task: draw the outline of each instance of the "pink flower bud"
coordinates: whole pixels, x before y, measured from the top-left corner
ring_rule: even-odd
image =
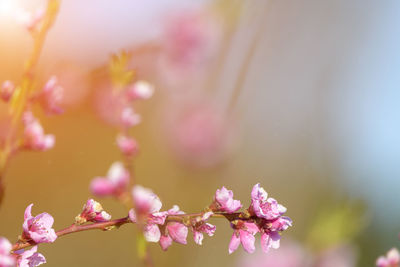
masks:
[[[46,213],[42,213],[34,217],[31,215],[31,211],[33,204],[31,204],[25,209],[23,228],[23,232],[22,237],[27,240],[31,239],[37,243],[50,243],[54,242],[57,238],[57,236],[52,226],[54,222],[53,218],[50,214]]]
[[[136,81],[132,86],[127,89],[127,98],[132,101],[132,100],[143,99],[148,99],[152,96],[154,92],[154,88],[152,85],[145,81]]]
[[[159,198],[156,194],[154,194],[152,190],[145,188],[141,186],[138,185],[133,188],[132,193],[133,198],[138,212],[140,213],[138,214],[148,214],[152,213],[159,212],[162,206],[161,200]]]
[[[93,194],[99,196],[118,196],[125,191],[129,183],[130,177],[129,173],[124,167],[123,163],[119,162],[114,162],[111,166],[106,177],[97,177],[93,179],[90,185],[90,189]]]
[[[111,219],[111,215],[110,215],[106,212],[104,210],[100,203],[92,199],[89,199],[84,206],[83,209],[82,213],[77,216],[76,215],[75,222],[78,224],[82,224],[88,221],[95,222],[103,222],[108,221]]]
[[[234,200],[233,197],[233,192],[224,187],[220,188],[222,189],[217,189],[214,199],[214,203],[216,204],[216,209],[217,211],[221,211],[231,213],[235,212],[241,208],[242,206],[241,202],[238,200]]]
[[[0,237],[0,267],[10,267],[15,266],[15,259],[11,254],[12,245],[6,238],[2,237]]]
[[[122,110],[121,118],[121,122],[124,127],[132,127],[137,125],[141,122],[141,118],[139,114],[135,113],[133,109],[129,107],[127,107]]]
[[[124,155],[128,156],[132,156],[137,154],[138,150],[138,145],[135,139],[132,138],[124,135],[119,135],[117,138],[117,144],[120,150]]]
[[[0,97],[6,102],[8,102],[12,96],[15,90],[15,86],[14,85],[11,81],[7,80],[8,81],[4,81],[0,90]]]

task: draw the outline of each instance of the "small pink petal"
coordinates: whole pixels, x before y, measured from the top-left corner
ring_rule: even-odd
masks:
[[[160,241],[159,241],[161,248],[165,251],[167,250],[169,246],[171,246],[173,241],[171,237],[170,236],[166,236],[163,235],[160,237]]]
[[[233,253],[238,248],[240,244],[240,237],[234,232],[232,235],[231,240],[229,246],[229,254]]]

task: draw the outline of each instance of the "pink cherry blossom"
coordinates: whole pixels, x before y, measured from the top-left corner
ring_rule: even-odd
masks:
[[[207,223],[207,221],[213,214],[213,212],[205,212],[202,217],[198,218],[197,219],[193,224],[191,228],[192,230],[194,240],[196,244],[202,245],[202,241],[204,237],[204,233],[210,236],[213,236],[216,230],[216,226],[213,225],[209,223]]]
[[[269,231],[271,232],[266,232],[262,233],[261,238],[261,244],[262,250],[266,253],[268,252],[270,248],[278,249],[280,246],[280,238],[281,238],[280,234],[276,231]]]
[[[202,245],[203,235],[204,233],[210,236],[213,236],[216,230],[216,226],[209,223],[204,223],[200,225],[193,228],[193,234],[194,240],[197,244]]]
[[[134,111],[131,107],[127,107],[123,109],[121,115],[121,122],[124,127],[132,127],[138,125],[141,121],[141,116]]]
[[[157,225],[162,225],[164,224],[168,214],[168,212],[153,212],[155,213],[148,214],[147,220],[145,226],[144,224],[143,233],[146,240],[146,241],[151,242],[159,242],[161,236],[161,232],[159,226]],[[129,217],[132,222],[136,223],[137,221],[137,217],[136,213],[134,209],[129,210]]]
[[[111,215],[110,215],[105,211],[104,210],[100,203],[92,199],[89,199],[86,203],[83,208],[83,211],[77,216],[76,216],[75,220],[77,224],[82,224],[88,221],[95,222],[103,222],[108,221],[111,219]]]
[[[23,227],[23,231],[22,238],[27,239],[25,240],[31,239],[37,243],[50,243],[54,242],[57,238],[57,236],[52,226],[54,222],[53,218],[50,214],[46,213],[42,213],[34,217],[31,215],[31,211],[33,204],[30,204],[25,210]]]
[[[240,244],[241,243],[245,251],[249,253],[253,253],[255,250],[255,238],[254,236],[259,230],[256,224],[249,222],[238,221],[236,225],[232,224],[232,227],[235,229],[230,242],[229,247],[229,254],[233,253],[239,246]]]
[[[147,188],[145,188],[139,185],[138,185],[133,188],[132,193],[133,199],[137,209],[138,214],[147,214],[159,212],[162,206],[162,205],[161,201],[157,195],[153,193],[153,191]]]
[[[234,200],[233,197],[233,191],[229,190],[223,186],[221,189],[217,189],[217,190],[214,197],[214,203],[217,205],[216,210],[219,211],[231,213],[238,211],[242,206],[241,202],[238,200]]]
[[[172,243],[172,241],[182,244],[187,244],[187,240],[188,228],[184,224],[177,222],[168,222],[165,227],[162,228],[162,234],[160,238],[160,246],[165,252]],[[184,214],[184,212],[180,211],[179,207],[175,204],[172,209],[168,210],[168,215],[171,215]]]
[[[128,136],[123,135],[119,135],[118,137],[117,135],[117,144],[120,150],[124,155],[128,156],[132,156],[137,154],[138,150],[138,145],[135,139]]]
[[[4,237],[0,237],[0,267],[11,267],[15,265],[15,259],[10,253],[12,248],[12,244],[5,238]]]
[[[42,254],[37,252],[37,246],[35,246],[28,250],[24,251],[24,250],[17,251],[16,254],[19,254],[18,261],[18,267],[34,267],[46,263],[46,259],[45,258]]]
[[[26,112],[23,117],[24,125],[25,123],[24,138],[24,148],[40,151],[44,151],[52,148],[55,143],[55,139],[54,135],[49,134],[45,135],[43,128],[38,120],[34,118],[31,112]]]
[[[154,92],[154,88],[152,85],[145,81],[140,81],[142,80],[135,82],[133,85],[128,88],[126,94],[127,94],[127,98],[132,101],[132,100],[143,99],[148,99],[152,96]]]
[[[0,97],[6,102],[8,102],[12,96],[15,90],[15,87],[12,81],[6,80],[8,81],[4,81],[1,87],[0,92]]]
[[[267,192],[259,185],[261,184],[256,184],[253,188],[251,194],[252,200],[250,210],[255,213],[257,217],[272,220],[277,218],[286,212],[286,208],[278,203],[274,198],[268,198]]]
[[[387,252],[386,256],[382,256],[377,259],[376,264],[377,267],[395,267],[399,266],[400,262],[400,256],[399,251],[395,248],[393,248]]]
[[[42,92],[40,96],[40,102],[42,105],[47,114],[59,114],[63,112],[63,110],[60,106],[61,102],[63,98],[64,89],[58,84],[58,81],[56,76],[52,76],[45,85]]]
[[[90,189],[93,194],[99,196],[117,196],[126,190],[129,183],[130,177],[128,170],[125,169],[123,163],[119,162],[114,162],[111,166],[108,172],[106,177],[97,177],[93,179],[90,185]]]

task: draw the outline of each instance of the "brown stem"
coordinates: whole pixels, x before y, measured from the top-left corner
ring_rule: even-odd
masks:
[[[70,234],[85,231],[98,229],[99,230],[109,230],[115,227],[119,227],[123,225],[128,223],[132,223],[129,217],[123,217],[118,219],[112,220],[105,222],[101,222],[89,224],[79,225],[74,224],[68,227],[63,229],[56,232],[57,237],[59,237]],[[198,217],[203,215],[203,213],[192,213],[190,214],[186,214],[168,215],[166,222],[183,222],[187,219]],[[215,213],[210,217],[219,218],[225,218],[230,221],[244,219],[243,213]],[[37,245],[37,243],[32,240],[26,240],[24,241],[19,241],[12,246],[12,251],[23,249],[32,246]],[[151,258],[148,250],[143,260],[144,260],[146,266],[153,266]]]
[[[108,228],[113,227],[119,227],[127,223],[131,223],[129,217],[125,217],[123,218],[117,219],[109,221],[83,225],[76,225],[74,224],[64,229],[60,230],[56,232],[57,237],[60,237],[66,235],[83,231],[93,230],[95,229],[104,230],[108,230]],[[12,250],[13,251],[19,250],[27,247],[36,245],[38,243],[36,243],[32,240],[29,240],[25,241],[19,241],[15,244],[13,245]]]

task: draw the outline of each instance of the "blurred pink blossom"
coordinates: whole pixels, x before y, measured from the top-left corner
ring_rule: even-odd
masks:
[[[137,154],[138,152],[138,145],[135,139],[131,137],[124,135],[118,135],[117,138],[117,144],[119,148],[122,153],[123,154],[127,156],[132,156]]]
[[[157,212],[159,212],[162,206],[162,205],[161,201],[157,195],[153,193],[153,191],[147,188],[145,188],[139,185],[137,185],[133,188],[132,192],[132,196],[138,213],[141,214],[149,214]]]
[[[0,237],[0,267],[11,267],[15,265],[15,259],[11,254],[12,244],[6,238],[2,237]]]
[[[44,87],[39,97],[40,97],[40,102],[47,114],[59,114],[63,112],[63,110],[60,106],[61,102],[62,102],[64,89],[58,84],[58,80],[56,76],[52,76],[47,82]]]
[[[395,267],[399,266],[400,262],[400,256],[399,251],[395,248],[393,248],[387,252],[386,256],[382,256],[377,259],[376,264],[377,267]]]
[[[179,160],[188,165],[193,167],[208,168],[216,166],[226,160],[233,150],[236,141],[237,133],[236,129],[231,117],[224,112],[221,108],[213,104],[211,99],[197,100],[184,98],[168,104],[168,109],[165,113],[166,119],[165,123],[168,140],[168,144],[173,152]]]
[[[0,95],[1,99],[2,99],[6,102],[8,102],[12,96],[15,90],[15,86],[14,83],[8,80],[7,80],[3,82],[0,91]]]
[[[114,162],[109,169],[106,177],[95,177],[92,181],[90,185],[90,189],[93,194],[97,196],[115,196],[117,197],[126,190],[130,180],[130,176],[128,170],[125,169],[123,163],[119,162]]]
[[[151,84],[146,81],[141,80],[134,83],[129,87],[128,88],[126,92],[128,100],[147,99],[148,99],[152,96],[154,92],[154,88]]]
[[[129,107],[127,107],[123,109],[121,113],[121,122],[123,126],[128,128],[131,127],[138,125],[141,121],[141,116],[134,111],[133,108]]]
[[[55,136],[50,134],[45,135],[43,128],[40,123],[38,119],[34,118],[32,113],[28,111],[24,113],[23,117],[23,121],[25,126],[24,137],[24,147],[28,149],[43,151],[50,149],[54,146],[55,142]]]
[[[286,241],[279,250],[274,250],[266,254],[260,251],[255,253],[254,255],[243,255],[236,266],[241,267],[311,267],[311,261],[312,257],[301,245],[294,241],[286,240]]]

